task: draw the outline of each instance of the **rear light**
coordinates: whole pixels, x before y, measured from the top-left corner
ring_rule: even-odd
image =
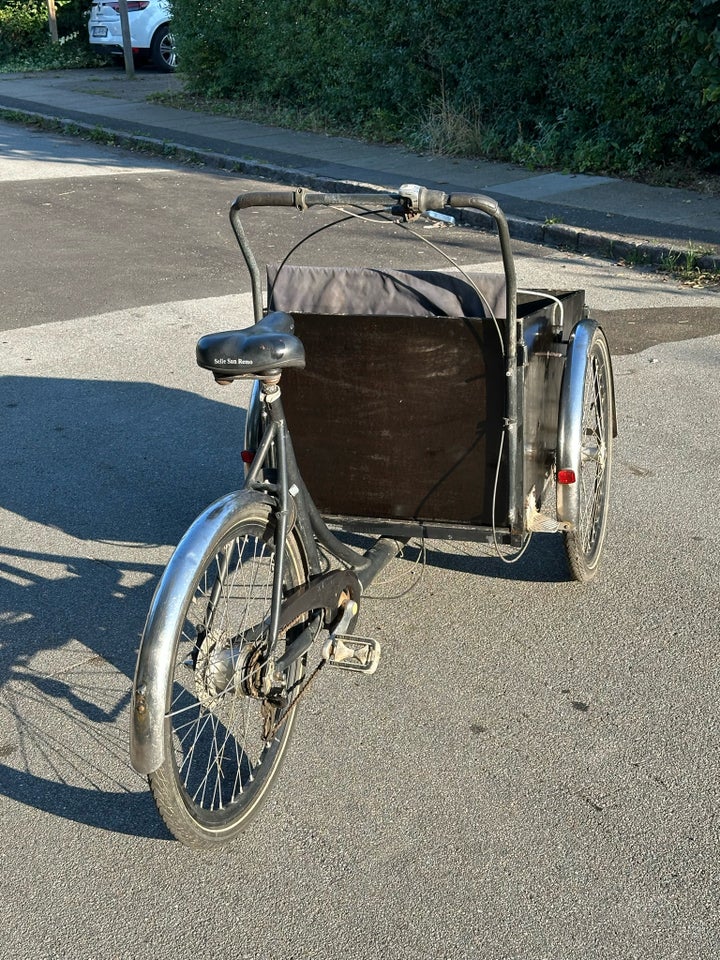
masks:
[[[250,464],[253,462],[255,455],[255,451],[247,450],[243,450],[241,453],[241,457],[242,461],[246,464]]]
[[[562,469],[557,471],[557,483],[565,485],[574,484],[576,481],[576,475],[574,470],[570,469]]]
[[[146,9],[149,5],[150,0],[128,0],[127,5],[128,12],[138,11]],[[119,12],[119,2],[113,2],[109,4],[115,12]]]

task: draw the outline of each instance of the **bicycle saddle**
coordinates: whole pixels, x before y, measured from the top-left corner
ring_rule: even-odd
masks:
[[[290,314],[277,311],[268,314],[257,323],[242,330],[213,333],[204,336],[197,342],[196,357],[199,366],[212,372],[217,380],[227,380],[244,377],[256,377],[260,375],[273,375],[285,367],[305,367],[305,354],[302,342],[293,334],[294,320]]]

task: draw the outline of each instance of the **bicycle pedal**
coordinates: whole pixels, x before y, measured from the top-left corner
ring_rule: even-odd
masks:
[[[381,652],[381,645],[377,640],[350,635],[333,634],[328,640],[323,650],[323,655],[329,666],[341,669],[364,673],[369,675],[375,672],[379,663]]]

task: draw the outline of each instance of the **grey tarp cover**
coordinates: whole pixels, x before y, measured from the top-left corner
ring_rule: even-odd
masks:
[[[269,309],[295,313],[346,316],[434,316],[483,318],[490,316],[489,309],[496,318],[505,318],[506,312],[504,275],[469,274],[482,295],[460,274],[436,271],[407,271],[367,268],[300,266],[286,264],[279,269],[277,265],[267,266]]]

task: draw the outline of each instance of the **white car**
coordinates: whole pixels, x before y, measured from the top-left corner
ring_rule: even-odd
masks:
[[[133,53],[140,59],[150,59],[157,69],[168,72],[175,69],[177,59],[170,21],[170,9],[168,0],[127,0],[128,13]],[[123,56],[123,42],[118,0],[93,0],[88,24],[90,47],[95,50],[109,53],[114,56]]]

